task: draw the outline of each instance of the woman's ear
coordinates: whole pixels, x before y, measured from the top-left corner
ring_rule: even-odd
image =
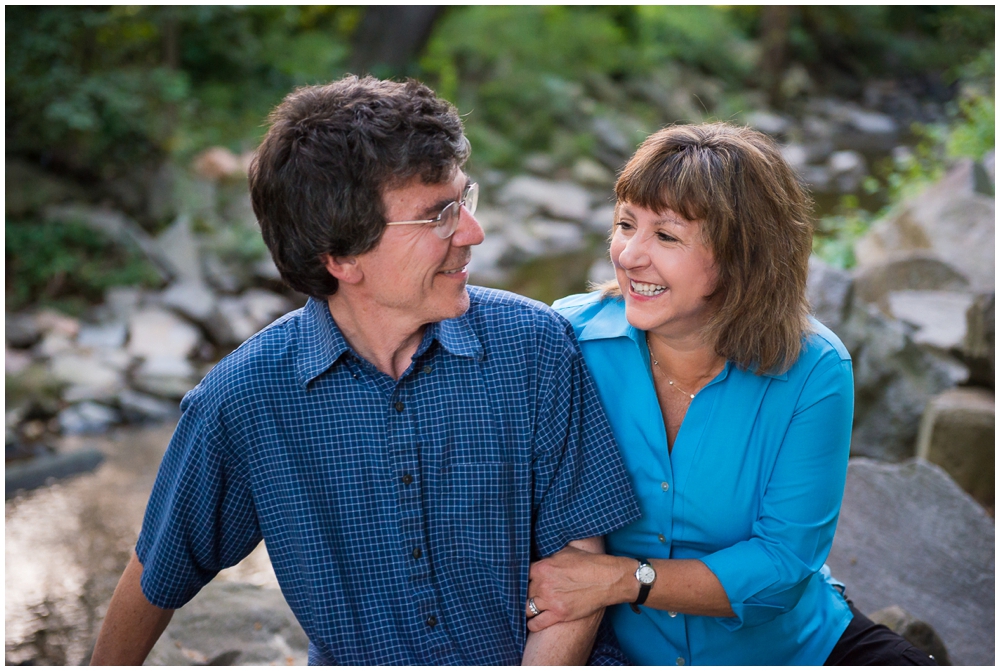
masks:
[[[330,274],[340,282],[351,284],[357,284],[363,278],[363,274],[357,262],[357,256],[335,256],[327,254],[322,257],[325,267]]]

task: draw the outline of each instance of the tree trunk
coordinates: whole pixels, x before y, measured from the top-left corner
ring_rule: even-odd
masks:
[[[357,74],[372,74],[378,76],[389,76],[405,74],[430,37],[433,25],[444,9],[440,6],[370,6],[366,10],[353,38],[353,52],[350,69]]]
[[[787,62],[788,32],[791,14],[794,8],[790,6],[778,6],[770,5],[762,8],[761,19],[761,42],[763,50],[761,66],[761,72],[764,86],[767,93],[770,105],[775,108],[780,108],[784,102],[781,87],[782,80]]]

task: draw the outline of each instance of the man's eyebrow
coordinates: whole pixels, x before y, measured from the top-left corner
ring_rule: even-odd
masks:
[[[436,202],[427,206],[420,214],[418,218],[423,219],[432,219],[440,214],[444,208],[453,202],[460,200],[465,191],[472,182],[467,175],[465,184],[462,188],[461,192],[458,198],[443,198]]]

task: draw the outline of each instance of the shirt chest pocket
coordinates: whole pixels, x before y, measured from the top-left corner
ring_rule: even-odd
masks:
[[[517,496],[514,464],[503,462],[452,462],[442,471],[443,495],[438,508],[443,544],[455,556],[477,559],[492,565],[506,564],[514,560],[513,554],[516,542],[521,532],[517,527],[519,501]]]

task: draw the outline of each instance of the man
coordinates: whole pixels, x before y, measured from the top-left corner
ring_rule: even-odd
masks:
[[[600,536],[637,518],[638,509],[607,423],[568,323],[540,304],[513,295],[466,286],[470,248],[484,239],[474,215],[479,188],[461,171],[470,151],[455,109],[418,82],[398,83],[350,77],[332,84],[296,90],[276,109],[249,176],[254,209],[277,267],[291,287],[311,296],[307,304],[258,333],[218,365],[182,402],[183,415],[162,463],[133,558],[114,595],[93,655],[95,663],[140,663],[173,613],[224,567],[235,565],[264,538],[283,593],[310,640],[310,664],[529,664],[586,662],[599,618],[567,623],[529,634],[525,620],[529,561],[572,545],[601,552]],[[601,638],[596,661],[614,662],[614,646]]]

